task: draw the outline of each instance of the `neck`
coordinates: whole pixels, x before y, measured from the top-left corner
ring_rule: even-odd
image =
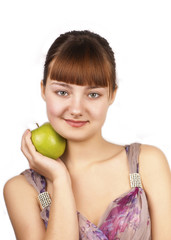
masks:
[[[61,159],[63,160],[69,171],[70,170],[75,170],[84,169],[89,166],[97,162],[98,161],[100,161],[100,157],[102,160],[103,158],[104,147],[108,142],[102,138],[102,136],[95,137],[82,142],[74,141],[67,141],[67,145],[66,150],[64,154]]]

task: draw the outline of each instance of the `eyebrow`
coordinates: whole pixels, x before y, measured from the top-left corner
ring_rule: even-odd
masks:
[[[65,83],[59,82],[55,82],[57,81],[53,82],[52,83],[52,84],[62,86],[67,88],[72,89],[72,86],[69,85]],[[101,88],[105,88],[101,86],[87,86],[87,89],[92,89]]]
[[[64,83],[54,82],[52,82],[53,85],[57,85],[61,86],[71,89],[73,88],[69,85]]]

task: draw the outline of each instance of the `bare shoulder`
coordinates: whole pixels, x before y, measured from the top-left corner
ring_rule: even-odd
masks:
[[[141,149],[140,156],[142,161],[142,158],[144,162],[146,158],[147,160],[147,157],[151,159],[151,161],[158,161],[163,162],[163,161],[167,162],[165,155],[162,151],[160,151],[162,150],[157,147],[150,145],[141,144]]]
[[[171,213],[171,173],[169,165],[165,155],[159,148],[153,146],[145,145],[141,145],[141,149],[139,159],[139,168],[141,176],[143,187],[146,193],[147,198],[151,217],[152,227],[152,239],[171,239],[171,230],[170,226],[171,218],[170,211]],[[163,230],[161,234],[161,229]]]
[[[32,233],[33,238],[31,239],[38,239],[43,236],[42,235],[44,232],[44,226],[42,221],[40,217],[40,210],[37,198],[37,193],[35,189],[29,184],[23,175],[19,175],[12,178],[7,181],[4,187],[4,197],[9,216],[15,232],[17,240],[21,240],[19,239],[25,240],[29,239],[30,234]]]
[[[4,188],[4,194],[5,202],[9,198],[13,196],[14,197],[15,195],[24,196],[25,194],[31,196],[29,197],[36,196],[36,190],[29,184],[24,175],[18,175],[10,179],[5,183]]]
[[[164,153],[158,148],[154,146],[141,144],[140,158],[139,156],[140,172],[141,172],[143,176],[148,177],[152,176],[152,173],[155,173],[160,172],[160,174],[170,174],[170,168],[168,162]]]
[[[5,189],[9,187],[12,187],[14,185],[15,187],[16,183],[18,185],[19,183],[19,186],[25,184],[23,185],[27,186],[31,185],[29,184],[24,176],[25,175],[20,174],[22,175],[18,175],[13,177],[7,181],[4,187]]]
[[[169,182],[171,177],[171,174],[169,165],[165,155],[160,149],[154,146],[142,144],[139,158],[139,165],[140,173],[142,176],[143,186],[144,184],[145,189],[151,188],[150,187],[152,183],[152,187],[154,187],[154,183],[158,183],[160,185],[161,181],[165,179],[166,182]]]

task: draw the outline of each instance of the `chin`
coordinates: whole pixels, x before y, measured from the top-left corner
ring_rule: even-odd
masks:
[[[64,135],[63,133],[63,136],[66,140],[67,138],[67,141],[77,142],[79,143],[89,141],[91,139],[95,138],[96,134],[97,133],[93,133],[87,134],[89,133],[84,134],[83,132],[77,133],[73,132],[70,134],[68,134]]]

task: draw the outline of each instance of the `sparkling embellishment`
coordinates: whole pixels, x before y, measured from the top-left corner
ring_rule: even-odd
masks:
[[[40,193],[38,196],[38,198],[40,202],[43,209],[51,204],[51,200],[48,192],[42,192],[44,193]]]
[[[130,175],[130,180],[131,188],[137,187],[141,187],[142,189],[141,178],[139,173],[133,173],[131,174]]]

